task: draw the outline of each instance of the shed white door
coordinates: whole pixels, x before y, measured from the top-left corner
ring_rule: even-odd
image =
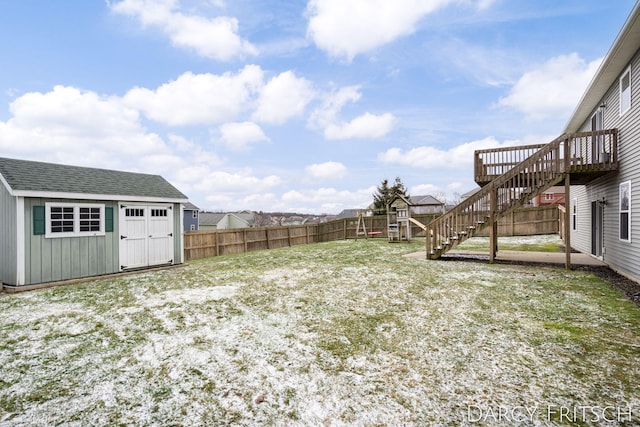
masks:
[[[119,243],[121,270],[171,263],[173,262],[173,214],[171,205],[128,205],[121,202],[119,212],[120,245]]]

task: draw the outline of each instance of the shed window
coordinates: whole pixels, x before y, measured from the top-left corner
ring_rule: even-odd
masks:
[[[620,78],[620,115],[622,115],[628,111],[631,107],[631,81],[630,68],[628,68],[622,75]]]
[[[151,216],[154,217],[167,217],[168,215],[167,209],[151,209]]]
[[[631,241],[631,181],[620,183],[619,190],[619,239],[625,241]]]
[[[94,204],[51,203],[46,203],[45,207],[46,211],[46,230],[45,237],[49,238],[64,237],[93,236],[105,234],[104,205]]]

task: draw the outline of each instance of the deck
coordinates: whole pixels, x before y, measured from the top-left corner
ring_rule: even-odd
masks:
[[[603,175],[618,169],[618,151],[617,128],[599,131],[578,133],[565,136],[564,144],[559,144],[557,149],[546,161],[545,169],[570,173],[571,184],[585,184]],[[484,187],[494,179],[510,170],[537,152],[548,144],[537,144],[475,151],[474,162],[474,172],[475,182]],[[530,175],[524,169],[523,179]]]

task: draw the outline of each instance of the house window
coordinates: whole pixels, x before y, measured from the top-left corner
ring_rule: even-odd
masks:
[[[198,211],[195,211],[195,209],[192,213],[192,217],[193,219],[197,219],[198,217]]]
[[[197,230],[196,229],[196,228],[195,224],[191,224],[190,226],[190,230],[193,231]]]
[[[619,239],[625,241],[631,241],[631,181],[620,183],[619,190]]]
[[[631,69],[629,67],[622,75],[620,78],[620,115],[622,115],[628,111],[631,107],[631,77],[630,73]]]
[[[577,209],[578,201],[575,197],[572,201],[571,208],[571,229],[576,232],[577,228],[578,211]]]
[[[544,201],[550,202],[554,201],[555,197],[554,193],[544,193]]]
[[[68,237],[105,235],[105,224],[104,205],[94,204],[52,203],[45,203],[46,227],[45,238]]]

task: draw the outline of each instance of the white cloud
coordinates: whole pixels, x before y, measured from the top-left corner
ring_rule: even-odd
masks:
[[[444,150],[430,146],[424,146],[418,147],[408,150],[396,147],[390,149],[378,155],[378,160],[384,163],[405,165],[420,168],[446,168],[451,169],[456,168],[460,169],[472,167],[475,150],[517,145],[512,141],[501,143],[491,136],[483,139],[459,145],[448,150]]]
[[[292,117],[302,115],[307,104],[314,98],[315,94],[311,82],[303,78],[299,78],[291,71],[286,71],[271,79],[262,89],[257,103],[257,107],[252,116],[253,120],[267,123],[282,124]]]
[[[341,111],[348,102],[356,102],[362,97],[358,86],[347,86],[324,96],[322,104],[311,113],[308,122],[309,127],[316,129],[322,129],[326,139],[377,138],[383,137],[392,130],[396,122],[396,118],[390,113],[386,113],[379,115],[375,115],[367,112],[347,122],[342,121],[339,117]]]
[[[380,115],[375,115],[367,113],[355,118],[348,123],[332,124],[325,129],[324,134],[327,139],[375,138],[379,138],[384,136],[392,130],[396,121],[395,117],[391,113],[387,113]]]
[[[119,168],[132,159],[171,154],[170,150],[157,134],[147,132],[139,122],[139,113],[121,102],[118,97],[109,97],[67,86],[56,86],[48,93],[33,92],[25,94],[13,101],[10,105],[11,118],[6,122],[0,122],[0,150],[7,155],[70,164],[100,167]],[[146,165],[147,170],[153,166]]]
[[[144,112],[146,116],[153,120],[171,125],[208,124],[218,123],[233,120],[243,111],[249,108],[250,103],[263,84],[263,71],[258,65],[247,65],[236,74],[227,72],[222,75],[185,73],[173,81],[166,83],[154,90],[143,88],[133,88],[123,97],[128,106],[134,107]]]
[[[240,122],[226,123],[220,126],[220,133],[222,142],[230,148],[234,150],[246,150],[250,144],[258,142],[269,141],[269,139],[258,125],[252,122],[244,121],[246,122]]]
[[[314,178],[325,179],[342,179],[347,175],[348,171],[346,167],[341,163],[332,161],[328,162],[310,165],[305,168],[307,174]]]
[[[281,198],[283,207],[287,210],[303,213],[309,211],[308,206],[316,206],[313,212],[338,213],[344,209],[355,208],[364,208],[372,202],[372,195],[376,190],[376,186],[354,191],[340,190],[329,188],[294,190],[284,193]]]
[[[264,177],[256,177],[249,168],[238,171],[227,171],[211,170],[202,166],[201,173],[191,177],[192,180],[196,179],[193,185],[195,190],[206,194],[218,193],[223,194],[240,195],[245,193],[266,192],[282,184],[282,179],[275,175],[271,175]]]
[[[156,26],[169,36],[174,46],[191,49],[203,57],[226,61],[238,56],[258,54],[256,48],[238,35],[238,22],[236,18],[223,16],[208,18],[196,15],[186,15],[178,11],[179,7],[179,2],[175,0],[124,0],[110,6],[114,12],[137,18],[143,26]]]
[[[568,117],[579,100],[595,73],[602,60],[598,59],[587,63],[575,53],[556,57],[549,60],[538,68],[524,74],[512,88],[509,94],[499,100],[498,105],[515,109],[525,114],[529,120],[542,120],[557,117]]]
[[[358,54],[370,51],[403,36],[409,35],[415,31],[416,24],[426,15],[457,0],[406,0],[400,1],[378,0],[310,0],[306,11],[309,16],[307,35],[321,49],[336,57],[343,57],[350,61]]]

